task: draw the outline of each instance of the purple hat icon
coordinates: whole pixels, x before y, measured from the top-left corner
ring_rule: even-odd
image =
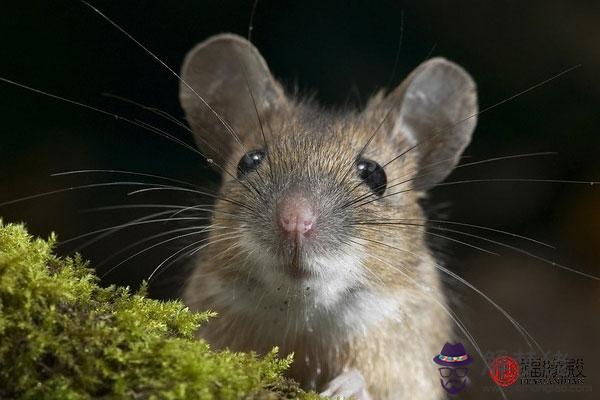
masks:
[[[462,343],[453,344],[447,343],[443,347],[439,355],[435,356],[433,360],[436,364],[448,367],[452,367],[465,366],[471,364],[473,360],[470,355],[467,354],[465,349]]]

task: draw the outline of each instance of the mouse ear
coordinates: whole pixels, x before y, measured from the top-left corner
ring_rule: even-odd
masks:
[[[434,58],[419,65],[400,86],[390,93],[382,103],[388,109],[392,108],[392,113],[389,117],[388,131],[393,141],[404,143],[400,152],[408,150],[417,154],[419,175],[415,180],[414,187],[424,191],[446,178],[458,162],[461,154],[469,143],[476,124],[478,108],[475,82],[465,70],[456,64],[442,58]]]
[[[281,104],[285,99],[283,91],[271,74],[265,61],[256,48],[247,40],[239,36],[231,34],[221,34],[212,37],[194,47],[186,56],[181,71],[180,94],[180,102],[195,136],[196,142],[206,156],[222,166],[235,146],[239,146],[238,139],[243,142],[249,135],[260,135],[260,127],[258,117],[262,119]]]

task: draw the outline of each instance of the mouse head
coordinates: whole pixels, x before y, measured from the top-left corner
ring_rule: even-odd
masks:
[[[417,265],[426,248],[423,243],[423,215],[417,203],[418,197],[449,174],[469,142],[476,122],[477,104],[474,82],[462,68],[441,58],[433,59],[422,64],[399,86],[388,94],[375,96],[363,111],[330,112],[287,95],[272,75],[258,50],[244,38],[224,33],[202,42],[187,55],[183,65],[180,99],[200,149],[222,174],[222,184],[212,223],[224,230],[213,237],[213,254],[228,254],[228,262],[236,259],[236,268],[252,270],[258,281],[276,280],[305,286],[307,280],[318,280],[343,290],[374,280],[367,277],[376,275],[381,282],[399,282],[393,267]]]

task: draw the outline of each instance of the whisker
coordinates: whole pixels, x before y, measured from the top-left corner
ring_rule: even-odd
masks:
[[[66,240],[61,241],[57,244],[64,245],[86,237],[105,232],[115,233],[119,230],[126,228],[147,224],[176,221],[188,220],[206,220],[210,217],[188,217],[168,218],[164,218],[149,220],[147,219],[173,212],[171,210],[162,212],[139,218],[130,222],[96,230],[82,234]],[[84,248],[97,241],[108,236],[107,235],[97,238],[96,238],[82,246],[79,249]]]
[[[150,283],[153,278],[160,269],[166,263],[174,257],[188,249],[199,244],[204,242],[209,239],[215,239],[214,238],[206,238],[202,240],[193,243],[184,247],[171,255],[162,261],[152,272],[146,280]],[[222,236],[216,235],[219,239],[211,241],[199,247],[194,251],[198,251],[205,248],[209,245],[218,243],[225,240],[230,240],[240,234],[237,232],[231,232],[220,235]],[[226,235],[232,235],[230,236],[224,236]]]
[[[50,191],[27,196],[15,199],[0,203],[0,207],[17,203],[25,201],[67,192],[81,190],[91,188],[103,187],[112,186],[149,186],[153,184],[143,182],[131,181],[121,181],[119,182],[106,182],[102,183],[92,184],[83,185]]]
[[[530,87],[504,99],[481,110],[476,113],[466,117],[452,125],[452,126],[439,132],[425,141],[430,140],[440,134],[453,129],[457,126],[475,117],[477,117],[501,105],[511,101],[542,86],[543,86],[560,77],[582,66],[582,64],[578,64],[568,68]],[[395,158],[390,161],[386,163],[384,167],[388,165],[395,160]],[[409,150],[409,151],[416,147],[419,143],[418,143]]]
[[[122,265],[136,257],[157,247],[189,236],[201,234],[206,232],[210,225],[193,232],[181,235],[178,235],[154,244],[143,249],[126,258],[118,263],[112,267],[100,277],[103,278]],[[202,239],[203,242],[211,239],[207,237]]]
[[[198,204],[191,206],[170,205],[162,204],[134,204],[132,205],[121,205],[98,207],[90,209],[81,210],[80,213],[84,213],[102,211],[107,211],[125,209],[142,209],[146,208],[163,209],[167,209],[171,212],[174,212],[168,218],[172,218],[187,211],[199,211],[214,214],[237,215],[230,212],[215,209],[213,204]]]
[[[71,104],[86,109],[90,110],[115,119],[120,120],[143,129],[148,130],[148,128],[135,121],[118,114],[113,113],[97,107],[93,106],[48,92],[28,86],[26,85],[6,78],[0,77],[0,81],[7,83],[32,92],[38,94]],[[199,154],[206,159],[200,152],[181,140],[169,134],[160,134],[151,130],[149,130],[153,133],[157,134],[198,154]]]
[[[469,227],[499,233],[521,239],[529,241],[533,243],[553,249],[557,249],[554,246],[529,237],[498,229],[468,223],[431,219],[418,219],[408,218],[406,219],[374,220],[367,222],[353,222],[358,225],[394,225],[396,224],[401,225],[405,221],[430,222]],[[426,224],[421,226],[427,226]]]
[[[396,53],[393,65],[392,71],[386,85],[384,87],[388,88],[391,87],[395,79],[397,70],[398,68],[401,51],[404,37],[404,26],[405,22],[404,15],[404,10],[400,10],[400,32],[397,46]]]
[[[261,134],[265,148],[266,155],[269,156],[269,147],[267,142],[263,124],[260,115],[254,95],[249,84],[247,71],[243,63],[244,62],[239,62],[242,68],[245,84],[252,102],[255,113],[260,129]],[[253,23],[255,15],[258,5],[258,0],[255,0],[251,11],[248,29],[247,39],[248,41],[248,50],[247,55],[249,60],[251,56],[252,32],[254,28]],[[271,180],[273,180],[273,171],[272,167],[271,162],[268,162],[271,176]],[[258,170],[257,169],[258,176],[262,178]]]
[[[105,265],[109,261],[115,258],[133,248],[139,245],[163,236],[169,235],[180,232],[192,230],[196,230],[204,227],[194,226],[190,226],[192,227],[187,227],[175,229],[164,232],[159,233],[145,238],[128,245],[113,253],[109,256],[100,262],[95,263],[95,268],[98,269]]]
[[[471,162],[464,164],[459,165],[454,168],[455,169],[487,163],[506,160],[511,159],[524,158],[544,156],[555,155],[559,152],[549,151],[545,151],[543,152],[538,152],[519,154],[504,156],[497,157]]]
[[[202,103],[218,120],[225,128],[227,132],[231,135],[247,154],[247,151],[235,131],[212,106],[210,106],[206,100],[170,67],[155,54],[119,25],[107,16],[97,8],[93,6],[88,2],[84,0],[79,0],[85,5],[100,16],[106,21],[139,47],[150,56],[170,73],[199,99]]]
[[[137,226],[142,225],[141,221],[147,221],[153,218],[168,214],[170,210],[162,212],[155,213],[137,218],[127,222],[127,223],[105,228],[84,234],[78,236],[58,243],[59,246],[74,241],[96,234],[99,235],[85,242],[74,249],[74,252],[79,252],[93,244],[103,239],[131,226]]]
[[[180,214],[182,214],[188,211],[197,211],[211,213],[218,213],[228,215],[234,215],[236,214],[230,212],[218,210],[213,206],[215,205],[192,205],[194,206],[183,207],[177,211],[175,211],[172,215],[171,213],[171,217],[174,217]],[[203,208],[205,207],[211,207],[209,208]]]
[[[432,296],[433,297],[427,297],[439,306],[448,315],[473,346],[489,371],[490,367],[483,353],[474,336],[470,332],[466,326],[454,311]],[[431,293],[431,288],[424,286],[419,282],[418,282],[408,274],[401,269],[393,266],[389,263],[373,255],[366,251],[365,254],[384,264],[389,268],[400,273],[416,285],[416,287],[427,293]],[[498,387],[503,399],[507,400],[507,398],[502,387]],[[365,247],[361,242],[351,241],[356,244]]]
[[[450,186],[462,184],[477,183],[547,183],[570,184],[587,185],[592,186],[600,184],[598,181],[588,181],[564,180],[525,178],[493,178],[491,179],[474,179],[455,181],[443,182],[433,185],[432,188],[442,186]],[[423,189],[416,187],[388,194],[362,203],[354,206],[358,208],[378,200],[403,193]]]
[[[202,188],[195,184],[185,181],[168,177],[152,174],[130,171],[121,170],[105,169],[86,169],[82,170],[76,170],[54,173],[49,176],[53,177],[80,174],[104,173],[113,174],[119,174],[137,176],[147,177],[159,179],[192,187],[197,188]]]
[[[151,107],[131,99],[118,95],[110,93],[102,93],[103,96],[115,99],[120,101],[126,103],[139,107],[139,108],[150,112],[180,127],[190,133],[194,132],[184,123],[172,115],[166,112],[155,107]]]
[[[437,184],[434,186],[446,186],[459,184],[472,183],[485,183],[490,182],[513,183],[550,183],[571,184],[588,185],[592,186],[596,185],[600,183],[599,181],[589,181],[567,180],[546,179],[524,178],[493,178],[491,179],[474,179],[457,181],[443,182]]]
[[[461,168],[474,166],[492,162],[502,161],[510,159],[525,158],[536,157],[541,156],[554,155],[559,154],[556,152],[537,152],[533,153],[530,153],[511,155],[491,158],[467,163],[456,166],[454,170]],[[387,188],[391,188],[407,182],[409,182],[419,178],[433,174],[435,171],[423,173],[422,172],[429,169],[434,166],[452,160],[452,157],[444,160],[427,165],[420,168],[419,174],[410,179],[404,181],[393,185]],[[405,174],[403,177],[397,178],[394,180],[401,179],[409,174]]]
[[[393,66],[392,72],[385,87],[390,87],[395,77],[398,65],[404,34],[404,12],[402,9],[401,13],[400,32],[396,54]],[[390,107],[384,116],[379,124],[359,152],[357,157],[361,156],[377,134],[389,115],[395,107]],[[341,180],[342,183],[345,183],[346,178],[352,170],[354,163],[353,159]],[[351,189],[351,193],[352,191],[355,189]]]
[[[576,64],[536,84],[511,96],[492,105],[485,108],[477,114],[480,115],[493,109],[510,101],[514,100],[514,99],[532,91],[553,81],[581,67],[583,64]]]
[[[393,158],[382,166],[384,168],[393,162],[399,159],[419,146],[432,140],[444,133],[450,131],[456,127],[497,107],[547,84],[556,79],[582,66],[582,64],[577,64],[558,73],[530,87],[504,99],[475,113],[460,120],[448,127],[441,127],[433,132],[435,133],[426,139],[418,142],[411,146],[409,148]],[[390,108],[383,118],[382,123],[387,117],[390,111],[393,107]],[[371,142],[373,135],[372,135],[367,144]],[[359,154],[359,156],[365,150],[363,149]]]
[[[448,158],[428,165],[420,170],[418,174],[395,184],[391,185],[389,184],[400,179],[402,179],[412,175],[413,171],[409,171],[401,176],[391,180],[384,185],[381,185],[370,190],[366,193],[344,204],[341,208],[346,208],[353,205],[365,200],[370,197],[374,196],[377,191],[384,188],[387,190],[405,183],[413,181],[421,177],[431,175],[437,172],[434,171],[424,172],[424,170],[429,169],[436,165],[441,165],[449,161],[453,160],[453,158]],[[356,189],[362,185],[361,181],[348,191],[351,193]],[[375,197],[377,199],[381,197]]]
[[[429,59],[436,49],[437,47],[437,43],[434,43],[427,54],[425,58],[425,59]]]
[[[202,157],[202,159],[210,164],[215,166],[230,176],[241,184],[248,190],[251,190],[241,182],[236,176],[231,174],[227,170],[195,148],[178,138],[146,123],[139,120],[133,120],[117,114],[64,97],[47,92],[10,80],[6,78],[0,77],[0,81],[22,88],[35,93],[39,94],[93,111],[125,122],[167,139]]]
[[[131,104],[153,113],[169,121],[174,123],[188,132],[193,134],[194,132],[186,125],[169,114],[159,109],[152,107],[150,107],[135,101],[121,96],[105,93],[103,95]],[[205,161],[212,165],[213,165],[239,183],[250,191],[250,188],[236,176],[224,167],[214,162],[214,160],[207,158],[202,152],[193,149],[202,156]],[[154,133],[169,135],[169,134],[158,128],[136,119],[135,121]],[[213,145],[198,135],[196,139],[200,140],[206,146],[217,154],[225,158],[220,150],[215,148]],[[186,144],[186,146],[192,147],[190,146]],[[252,188],[256,191],[256,188]]]
[[[460,240],[447,236],[430,232],[424,229],[424,234],[441,238],[467,246],[485,253],[496,256],[500,255],[497,253],[480,247]],[[425,228],[425,225],[411,224],[404,224],[395,226],[402,227]],[[375,228],[366,227],[363,229],[368,229],[373,230],[377,232]],[[350,224],[345,226],[351,226]]]
[[[162,204],[121,204],[123,205],[105,206],[86,209],[79,211],[82,213],[94,212],[99,211],[107,211],[125,209],[134,209],[141,208],[139,209],[150,208],[156,208],[158,209],[165,208],[173,210],[182,209],[186,209],[190,207],[186,206],[178,205]],[[203,204],[202,206],[212,206],[209,204]]]
[[[395,108],[395,107],[390,106],[384,115],[382,119],[361,149],[358,154],[357,158],[361,157],[364,152],[381,128],[389,116]],[[356,160],[352,160],[348,168],[342,178],[341,183],[345,183],[346,178],[353,169],[355,161]],[[357,185],[350,190],[351,192],[361,185]],[[369,174],[367,177],[371,176]]]
[[[580,271],[571,267],[552,261],[517,247],[504,243],[480,236],[447,228],[440,228],[432,227],[432,229],[436,229],[441,230],[458,233],[463,235],[468,236],[474,237],[487,242],[495,244],[499,246],[507,248],[517,252],[528,256],[548,264],[585,277],[600,281],[600,277]]]
[[[415,180],[436,173],[436,171],[424,172],[439,164],[440,165],[452,160],[454,158],[449,158],[429,164],[417,170],[418,174],[406,179],[405,178],[412,175],[412,171],[394,179],[393,179],[386,183],[388,190],[392,188]],[[551,155],[556,155],[556,152],[537,152],[533,153],[519,154],[491,158],[459,165],[453,169],[456,169],[480,165],[486,163],[501,161],[511,159],[531,157]],[[344,208],[362,201],[374,195],[377,190],[383,188],[383,186],[379,186],[373,190],[343,205]],[[400,179],[405,179],[402,181],[391,185],[389,184]],[[360,186],[360,184],[354,187],[350,192]]]
[[[216,196],[212,194],[197,190],[164,185],[157,185],[156,187],[152,187],[133,191],[127,193],[128,196],[155,191],[166,190],[178,191],[187,192],[204,195],[225,201],[239,206],[245,208],[250,212],[255,213],[255,211],[252,207],[238,201],[223,197],[219,196]]]
[[[538,342],[533,337],[530,333],[503,308],[480,290],[465,279],[437,263],[433,262],[434,266],[439,270],[463,284],[481,296],[490,304],[500,312],[515,328],[525,340],[530,347],[532,342],[542,354],[544,352]],[[361,238],[361,239],[393,249],[411,254],[420,258],[418,254],[386,243],[370,239]]]
[[[555,267],[595,280],[600,280],[600,277],[580,271],[571,267],[552,261],[517,247],[498,241],[481,236],[453,229],[440,227],[431,226],[430,228],[433,229],[442,230],[448,232],[457,233],[466,236],[471,237],[506,248],[533,258]],[[422,227],[426,227],[426,225],[422,225],[414,224],[417,226]]]
[[[214,160],[207,158],[203,153],[188,145],[188,146],[192,148],[206,160],[209,164],[213,165],[236,181],[246,189],[246,190],[251,191],[251,187],[257,194],[261,195],[256,188],[249,181],[250,187],[249,187],[235,175],[229,171],[224,167],[214,162]],[[136,122],[143,126],[147,129],[158,134],[167,134],[162,130],[137,119],[135,119],[135,123]]]

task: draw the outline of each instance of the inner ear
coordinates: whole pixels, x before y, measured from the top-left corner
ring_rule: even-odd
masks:
[[[242,141],[252,135],[259,135],[259,119],[267,118],[269,113],[281,105],[285,100],[282,88],[272,76],[265,61],[257,49],[247,40],[239,36],[231,34],[221,34],[212,37],[194,47],[186,56],[181,70],[180,101],[198,144],[205,155],[221,165],[228,157],[234,146],[239,146],[235,134]]]
[[[475,82],[465,70],[456,64],[442,58],[434,58],[423,63],[412,72],[409,77],[382,102],[385,107],[392,108],[392,120],[388,130],[391,140],[397,143],[408,143],[411,152],[416,152],[418,160],[418,170],[413,186],[419,190],[425,191],[444,179],[457,164],[462,153],[470,141],[476,125],[478,108]],[[399,148],[399,152],[407,150]]]

